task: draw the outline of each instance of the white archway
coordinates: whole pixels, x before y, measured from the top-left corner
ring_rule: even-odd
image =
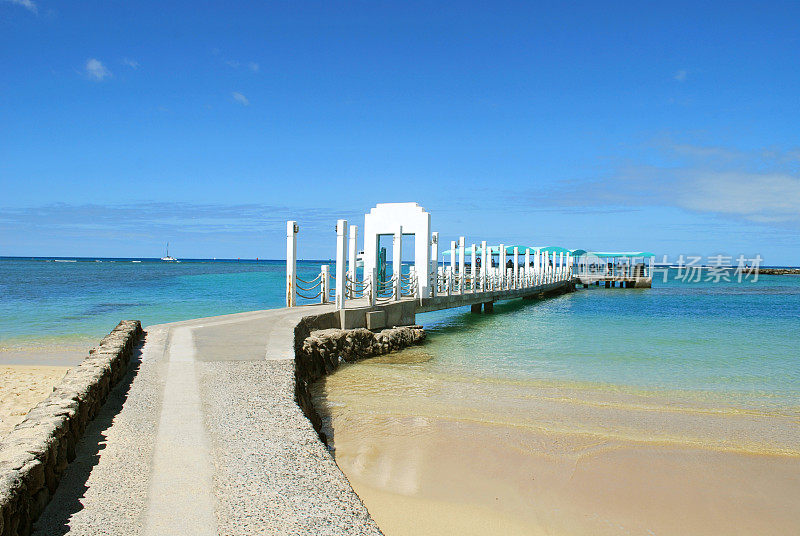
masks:
[[[430,214],[414,201],[407,203],[384,203],[378,204],[365,215],[364,226],[364,275],[371,274],[373,270],[378,264],[379,235],[395,235],[399,231],[404,235],[414,235],[414,264],[421,297],[429,297],[429,274],[431,263],[431,231]]]

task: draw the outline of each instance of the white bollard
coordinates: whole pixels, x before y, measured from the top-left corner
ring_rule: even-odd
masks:
[[[435,298],[438,293],[439,277],[438,241],[438,232],[433,232],[431,235],[431,261],[432,265],[429,271],[433,278],[433,283],[430,287],[431,296]]]
[[[455,274],[456,270],[456,259],[457,241],[451,241],[450,254],[450,270],[451,274]],[[452,288],[449,292],[452,292]]]
[[[320,284],[321,298],[321,303],[325,304],[329,302],[329,291],[330,287],[329,278],[329,265],[321,265],[321,280]]]
[[[336,263],[335,286],[335,309],[340,310],[345,309],[346,262],[347,220],[342,219],[337,221],[336,231],[337,233],[337,248]]]
[[[458,274],[458,285],[459,291],[462,295],[464,293],[465,283],[465,237],[459,237],[459,256],[458,263],[459,261]]]
[[[499,282],[498,281],[500,290],[505,289],[506,259],[506,253],[504,244],[500,244],[499,260],[498,264]]]
[[[477,259],[476,250],[476,246],[473,242],[471,245],[471,266],[470,270],[471,282],[470,287],[472,292],[475,292],[476,288],[476,257]]]
[[[296,262],[297,256],[296,252],[297,244],[297,234],[299,231],[299,227],[296,221],[287,221],[287,239],[286,262],[286,306],[291,307],[295,306],[297,301],[296,284]]]
[[[357,281],[356,272],[357,268],[356,264],[357,260],[357,239],[358,227],[355,225],[351,225],[349,229],[348,267],[348,276],[352,282]],[[350,298],[355,298],[355,288],[354,288],[348,292]]]
[[[488,264],[491,262],[487,262],[487,242],[482,240],[481,245],[482,256],[481,267],[481,273],[482,273],[480,285],[480,289],[482,292],[488,289],[486,284],[488,273]]]
[[[394,300],[400,300],[401,296],[402,257],[402,226],[399,226],[396,230],[393,239],[393,263],[394,285]]]
[[[513,260],[514,264],[512,273],[513,273],[514,284],[514,288],[519,288],[519,250],[517,246],[515,246],[513,252]]]
[[[530,253],[530,249],[526,248],[524,264],[524,285],[527,289],[527,287],[531,286],[531,269],[530,264],[531,260]]]

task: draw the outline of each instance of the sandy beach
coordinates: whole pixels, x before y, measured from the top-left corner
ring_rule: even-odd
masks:
[[[2,364],[0,368],[0,438],[6,435],[17,424],[23,420],[27,412],[48,396],[52,390],[60,381],[70,367],[66,366],[19,365]]]
[[[665,398],[662,393],[628,392],[618,389],[545,382],[503,381],[424,377],[407,368],[401,373],[386,366],[365,363],[342,369],[319,385],[318,405],[326,412],[336,460],[386,535],[483,534],[491,533],[547,535],[684,534],[793,534],[800,530],[800,432],[796,411],[750,408],[716,399],[677,393]]]

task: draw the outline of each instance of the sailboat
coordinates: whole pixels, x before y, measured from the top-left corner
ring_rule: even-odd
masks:
[[[169,253],[168,249],[169,245],[169,241],[166,244],[166,255],[160,259],[161,261],[170,262],[175,262],[178,260],[175,258],[170,256]]]

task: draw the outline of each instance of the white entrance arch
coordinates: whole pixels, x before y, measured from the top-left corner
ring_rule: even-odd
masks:
[[[414,265],[421,297],[429,298],[429,274],[431,263],[431,232],[430,213],[426,212],[420,205],[414,202],[407,203],[379,203],[365,215],[364,228],[364,273],[366,278],[378,264],[378,243],[380,235],[395,235],[399,232],[403,235],[414,235]],[[402,259],[393,259],[393,262],[400,262]]]

